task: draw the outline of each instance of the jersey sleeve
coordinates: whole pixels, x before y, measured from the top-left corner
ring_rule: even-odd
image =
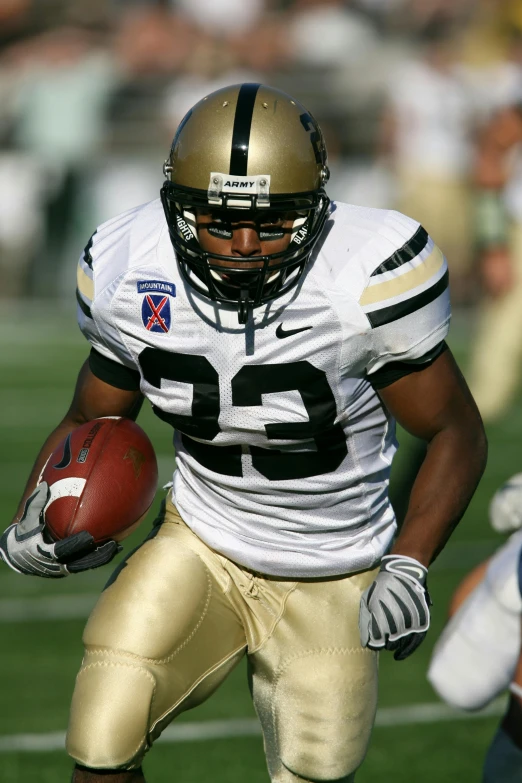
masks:
[[[111,362],[119,364],[133,371],[138,369],[118,330],[112,322],[111,311],[111,302],[120,281],[126,272],[129,242],[128,236],[130,228],[129,216],[125,214],[98,228],[90,238],[79,260],[77,271],[77,285],[76,292],[78,324],[82,332],[98,356],[104,357]]]
[[[92,373],[98,378],[108,384],[119,389],[129,391],[138,391],[140,388],[140,374],[139,372],[111,359],[100,353],[95,348],[91,348],[89,359],[89,366]]]
[[[78,325],[83,334],[93,347],[101,352],[105,352],[101,342],[101,336],[98,331],[94,320],[92,311],[94,296],[94,283],[93,260],[90,252],[93,244],[94,233],[89,240],[79,260],[77,270],[77,285],[76,290],[77,312]]]
[[[384,247],[392,251],[379,263],[375,265],[359,298],[359,304],[371,328],[370,350],[367,357],[366,370],[370,380],[372,375],[387,365],[399,363],[418,366],[432,361],[447,336],[451,314],[448,283],[448,271],[446,259],[422,226],[398,213],[393,213],[393,224],[387,227]]]

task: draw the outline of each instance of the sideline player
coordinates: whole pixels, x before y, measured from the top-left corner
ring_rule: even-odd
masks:
[[[33,490],[43,463],[60,440],[77,425],[101,415],[131,416],[144,395],[159,416],[174,427],[177,463],[172,492],[150,536],[112,575],[84,632],[85,653],[73,697],[66,748],[76,763],[74,783],[137,783],[144,780],[141,764],[144,754],[172,718],[205,700],[247,653],[254,703],[261,721],[270,776],[276,783],[352,780],[365,755],[377,706],[377,650],[385,647],[404,659],[422,642],[429,625],[428,568],[464,512],[485,465],[486,440],[478,411],[445,341],[449,322],[448,276],[444,257],[418,223],[396,212],[330,203],[324,188],[329,175],[322,133],[308,110],[284,93],[254,83],[218,90],[194,106],[178,127],[166,165],[161,197],[101,225],[86,246],[78,271],[79,320],[93,350],[80,372],[71,408],[39,454],[17,515],[22,521],[5,532],[0,548],[7,563],[20,572],[55,577],[113,556],[113,550],[88,552],[78,559],[78,540],[46,544],[42,516],[46,487]],[[429,445],[399,537],[388,497],[389,470],[395,450],[394,419]]]
[[[497,532],[511,534],[508,540],[491,558],[480,564],[468,574],[457,588],[450,605],[448,623],[434,649],[427,677],[441,698],[452,706],[471,711],[483,708],[503,691],[509,688],[510,696],[508,707],[486,756],[484,767],[483,783],[518,783],[522,778],[522,659],[521,640],[522,606],[521,586],[522,578],[522,474],[517,474],[497,491],[490,506],[490,522]]]

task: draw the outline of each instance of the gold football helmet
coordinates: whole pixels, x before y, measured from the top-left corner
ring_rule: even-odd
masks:
[[[323,188],[329,177],[326,148],[320,128],[305,107],[283,92],[263,85],[246,83],[221,89],[205,97],[188,112],[178,127],[164,171],[166,177],[161,194],[171,238],[183,276],[195,290],[214,301],[237,304],[240,323],[246,323],[249,309],[278,297],[296,285],[319,237],[328,213],[329,200]],[[245,258],[207,253],[199,244],[196,222],[197,209],[213,212],[225,225],[231,210],[249,210],[249,218],[257,221],[274,214],[290,216],[293,220],[290,244],[283,252]],[[227,264],[225,276],[222,261],[233,262],[234,266]]]

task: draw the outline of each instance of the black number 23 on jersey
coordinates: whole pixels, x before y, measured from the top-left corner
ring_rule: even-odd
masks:
[[[252,365],[241,368],[232,379],[232,405],[237,406],[262,406],[262,395],[295,390],[299,392],[308,415],[308,422],[265,424],[266,435],[269,440],[279,439],[315,442],[315,450],[295,452],[249,446],[253,466],[269,480],[282,480],[299,479],[328,473],[337,469],[348,453],[343,428],[335,423],[336,413],[335,399],[324,372],[306,361],[281,364]],[[161,388],[162,379],[191,384],[194,388],[191,415],[170,414],[154,406],[154,413],[182,433],[183,444],[191,456],[208,469],[221,474],[242,477],[242,446],[214,446],[211,442],[221,430],[218,422],[220,411],[218,373],[206,357],[170,352],[154,348],[146,348],[140,355],[139,360],[145,380],[154,387]]]

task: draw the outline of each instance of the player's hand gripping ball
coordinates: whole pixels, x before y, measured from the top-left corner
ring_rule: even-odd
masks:
[[[41,475],[41,480],[49,484],[50,496],[45,508],[45,524],[48,531],[56,541],[83,531],[89,532],[97,543],[113,540],[120,541],[129,535],[142,519],[154,500],[158,479],[157,463],[153,447],[147,435],[133,420],[119,417],[104,417],[89,422],[72,431],[51,455]]]

